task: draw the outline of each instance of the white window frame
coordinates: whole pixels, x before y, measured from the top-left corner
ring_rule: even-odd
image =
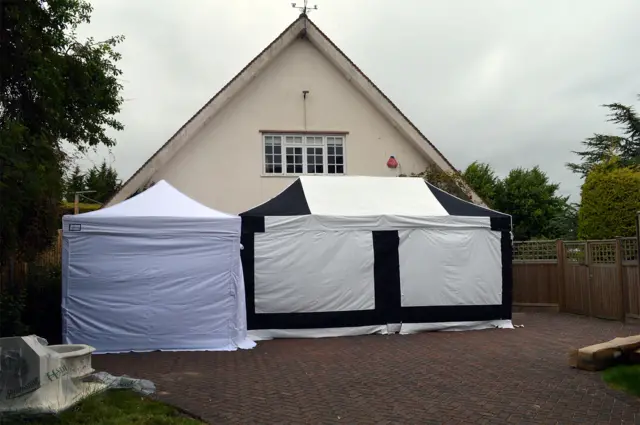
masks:
[[[325,175],[332,176],[346,175],[346,134],[324,134],[286,133],[264,132],[262,136],[262,176],[268,177],[275,176]],[[267,139],[279,138],[281,163],[281,173],[267,172],[267,151],[266,153]],[[328,173],[329,167],[328,160],[330,156],[339,157],[337,154],[330,155],[328,152],[329,143],[334,139],[340,139],[342,150],[342,173]],[[292,148],[302,148],[302,172],[287,172],[287,147]],[[314,173],[308,173],[308,148],[322,148],[322,172]],[[275,156],[273,152],[269,155]]]

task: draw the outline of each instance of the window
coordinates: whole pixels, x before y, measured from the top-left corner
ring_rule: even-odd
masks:
[[[318,175],[327,175],[344,174],[344,136],[302,135],[293,135],[265,134],[263,138],[264,154],[264,175],[297,175],[301,174]]]

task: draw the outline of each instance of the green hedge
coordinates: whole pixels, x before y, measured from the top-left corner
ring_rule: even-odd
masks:
[[[609,169],[605,167],[595,169],[588,174],[582,188],[581,195],[582,199],[578,217],[578,238],[583,239],[610,239],[608,238],[634,236],[636,232],[635,218],[636,214],[640,209],[640,172],[635,169],[627,168]]]
[[[35,334],[46,339],[51,344],[61,343],[61,267],[57,265],[37,266],[31,265],[25,280],[18,282],[3,282],[3,286],[0,292],[0,336],[21,336],[27,334]]]

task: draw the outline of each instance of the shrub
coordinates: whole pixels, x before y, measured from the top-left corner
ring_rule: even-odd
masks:
[[[452,195],[465,200],[471,200],[471,196],[468,188],[462,176],[457,173],[443,171],[434,166],[431,166],[421,173],[412,173],[408,176],[405,174],[400,174],[399,177],[420,177],[440,189]]]
[[[25,305],[26,295],[26,289],[12,285],[8,287],[3,287],[0,293],[0,336],[4,337],[25,335],[29,332],[29,328],[24,323],[22,317]]]
[[[640,208],[640,171],[632,168],[612,168],[605,164],[592,170],[587,176],[581,192],[582,201],[578,217],[578,237],[582,239],[604,239],[616,237],[634,236],[636,232],[635,217]]]
[[[32,264],[23,282],[13,282],[3,287],[0,293],[0,336],[20,336],[31,333],[46,338],[50,344],[61,343],[61,267],[57,265],[36,266]]]

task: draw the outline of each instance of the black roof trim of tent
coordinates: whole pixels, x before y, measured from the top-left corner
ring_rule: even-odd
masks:
[[[282,192],[268,201],[254,208],[240,214],[241,217],[255,217],[278,216],[291,216],[310,215],[311,213],[304,192],[301,181],[299,178]]]
[[[490,217],[493,230],[511,230],[511,216],[509,215],[486,208],[461,199],[438,188],[425,180],[425,183],[434,196],[450,215],[455,216],[465,216]]]

